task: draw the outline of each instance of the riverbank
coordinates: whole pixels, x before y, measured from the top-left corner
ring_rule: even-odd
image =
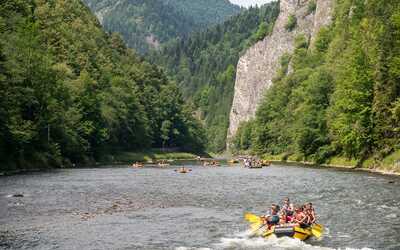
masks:
[[[80,162],[72,163],[67,161],[62,165],[57,165],[53,166],[44,164],[26,164],[26,168],[17,168],[14,166],[0,166],[0,176],[15,175],[30,172],[48,171],[49,170],[63,168],[86,167],[94,167],[104,165],[133,164],[131,163],[135,162],[139,162],[148,163],[165,160],[195,160],[198,155],[194,153],[185,152],[179,151],[174,151],[157,149],[148,150],[139,152],[133,152],[125,151],[106,154],[97,160],[92,159],[88,159],[84,162]],[[209,157],[209,155],[205,153],[199,154],[205,157]]]
[[[120,163],[144,162],[151,162],[163,160],[192,160],[196,159],[198,155],[193,153],[177,151],[172,151],[152,150],[148,150],[143,152],[119,152],[115,154],[105,156],[99,163],[101,164]]]
[[[361,163],[354,159],[348,159],[344,157],[333,157],[323,164],[317,164],[316,162],[310,161],[299,160],[292,156],[288,157],[284,155],[266,155],[262,156],[262,159],[272,161],[270,162],[281,164],[299,164],[305,166],[317,166],[330,168],[347,169],[381,174],[386,175],[391,175],[400,176],[400,152],[397,151],[392,154],[386,157],[382,160],[377,160],[372,157],[368,159]]]

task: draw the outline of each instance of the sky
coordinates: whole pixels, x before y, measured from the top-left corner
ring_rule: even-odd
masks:
[[[241,6],[248,7],[252,5],[258,4],[259,5],[265,4],[265,3],[273,1],[271,0],[229,0],[233,3]]]

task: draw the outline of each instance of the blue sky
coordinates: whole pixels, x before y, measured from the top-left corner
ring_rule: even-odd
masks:
[[[250,7],[248,6],[253,5],[257,4],[260,5],[267,3],[267,2],[271,2],[273,0],[230,0],[232,3],[246,7]]]

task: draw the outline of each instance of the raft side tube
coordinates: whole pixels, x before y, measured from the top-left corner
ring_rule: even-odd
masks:
[[[266,231],[263,235],[263,237],[267,237],[274,234],[277,237],[284,237],[284,236],[288,237],[292,237],[303,241],[307,239],[312,236],[312,233],[310,228],[304,228],[304,229],[298,226],[291,225],[289,226],[276,226]]]

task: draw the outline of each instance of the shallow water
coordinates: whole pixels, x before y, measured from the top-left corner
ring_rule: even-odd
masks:
[[[359,172],[285,166],[273,166],[268,168],[251,170],[238,167],[226,167],[214,168],[191,165],[193,171],[188,174],[179,174],[173,171],[174,167],[163,169],[154,168],[134,169],[126,167],[105,167],[98,169],[68,169],[0,178],[0,248],[11,249],[214,249],[367,249],[400,249],[400,178]],[[305,243],[287,238],[273,238],[266,240],[258,238],[249,239],[246,235],[247,225],[243,218],[244,212],[264,213],[271,203],[278,202],[285,196],[290,196],[295,203],[309,201],[314,203],[321,224],[325,225],[327,229],[323,238],[318,240],[311,239]],[[9,195],[18,193],[25,194],[21,199]]]

